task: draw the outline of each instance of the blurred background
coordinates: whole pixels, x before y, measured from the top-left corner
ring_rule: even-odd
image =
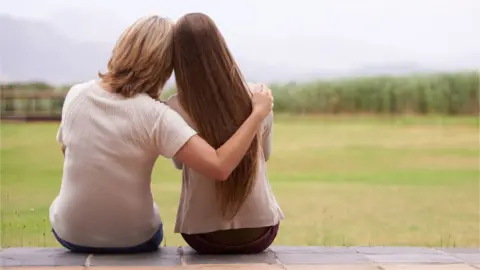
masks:
[[[175,20],[188,12],[204,12],[216,21],[247,81],[269,83],[275,96],[274,152],[269,164],[269,177],[278,201],[286,216],[275,244],[290,245],[407,245],[430,246],[480,246],[480,169],[479,126],[480,2],[476,0],[305,0],[183,1],[143,0],[124,2],[109,0],[22,0],[12,1],[0,0],[0,77],[1,123],[0,128],[1,246],[57,246],[50,232],[48,208],[60,189],[63,157],[55,139],[64,96],[72,84],[96,78],[97,71],[104,71],[115,41],[126,27],[140,16],[158,14]],[[159,159],[155,169],[152,187],[165,224],[167,246],[184,244],[180,236],[172,234],[180,188],[180,172],[175,170],[169,160]],[[173,77],[164,90],[164,98],[176,91]]]

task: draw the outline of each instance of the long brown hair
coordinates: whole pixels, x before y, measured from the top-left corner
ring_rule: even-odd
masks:
[[[125,97],[131,97],[140,93],[145,93],[154,99],[158,99],[161,90],[171,75],[173,70],[172,56],[173,36],[173,23],[171,20],[154,15],[140,18],[133,24],[126,29],[118,40],[112,52],[112,55],[108,63],[108,70],[105,74],[99,73],[99,77],[116,93],[123,95]]]
[[[195,124],[199,135],[213,147],[218,148],[228,140],[251,114],[252,110],[251,94],[239,69],[227,47],[226,42],[211,18],[204,14],[198,13],[190,13],[179,19],[174,28],[174,52],[173,56],[174,70],[178,92],[179,102]],[[224,218],[233,218],[251,192],[256,177],[259,146],[259,139],[257,135],[243,159],[227,180],[216,182],[216,192]]]

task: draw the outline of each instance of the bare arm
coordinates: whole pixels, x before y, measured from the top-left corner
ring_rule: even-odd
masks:
[[[242,125],[226,143],[216,150],[203,140],[200,136],[196,135],[189,139],[181,149],[176,153],[175,158],[178,162],[182,163],[196,171],[215,179],[222,181],[227,179],[232,172],[238,165],[249,148],[263,119],[261,115],[253,113]]]

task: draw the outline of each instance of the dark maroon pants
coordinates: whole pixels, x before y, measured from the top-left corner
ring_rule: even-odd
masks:
[[[222,231],[223,232],[228,232],[229,235],[234,235],[237,231],[242,233],[239,233],[238,242],[233,240],[219,241],[212,240],[210,236],[218,232],[199,234],[182,234],[182,236],[189,246],[199,253],[202,254],[251,254],[263,252],[265,250],[272,244],[275,239],[279,229],[279,224],[273,226],[262,228],[245,229]],[[248,230],[257,230],[259,229],[263,229],[263,234],[251,241],[245,242],[245,234],[248,234]]]

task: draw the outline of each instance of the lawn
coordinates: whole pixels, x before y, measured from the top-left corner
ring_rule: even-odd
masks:
[[[279,245],[405,245],[428,246],[479,246],[479,198],[479,156],[478,123],[476,118],[404,117],[400,118],[293,116],[282,115],[275,118],[273,155],[269,163],[269,175],[276,197],[286,216],[275,243]],[[1,246],[58,246],[49,232],[48,207],[59,191],[63,157],[55,140],[57,124],[12,124],[2,123],[1,128]],[[167,246],[184,244],[182,238],[172,233],[180,189],[180,172],[175,170],[169,160],[159,159],[153,175],[153,191],[164,221]]]

